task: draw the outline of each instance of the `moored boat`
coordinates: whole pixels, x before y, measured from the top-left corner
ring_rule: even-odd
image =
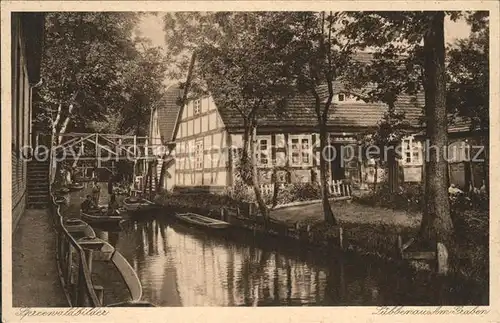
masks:
[[[66,194],[70,192],[70,190],[66,187],[62,187],[64,188],[60,188],[57,192],[60,194]]]
[[[87,223],[80,219],[74,218],[64,219],[64,226],[74,239],[79,239],[84,237],[91,238],[95,238],[96,236],[95,232],[91,226]]]
[[[123,200],[123,206],[127,211],[131,211],[148,210],[153,208],[156,207],[156,204],[146,199],[140,198],[128,197]]]
[[[68,185],[68,190],[71,191],[76,191],[80,190],[84,188],[84,184],[82,183],[73,183]]]
[[[91,212],[85,212],[81,211],[81,218],[85,221],[91,224],[110,224],[117,225],[124,219],[119,210],[116,211],[115,215],[109,215],[107,214],[107,210],[106,208],[102,208]]]
[[[215,229],[225,229],[229,227],[230,223],[200,215],[195,213],[175,213],[175,217],[183,222],[202,227],[206,228]]]
[[[82,238],[77,240],[77,243],[84,249],[92,250],[91,256],[87,264],[90,268],[94,268],[93,264],[99,262],[112,264],[121,277],[124,284],[129,293],[129,299],[124,301],[123,303],[109,304],[110,306],[129,303],[136,304],[141,304],[142,292],[142,285],[136,273],[133,268],[123,255],[118,251],[107,241],[97,238]],[[105,278],[103,286],[99,290],[100,292],[98,296],[102,305],[107,307],[107,304],[103,304],[104,300],[104,290],[109,288],[113,290],[117,286],[113,286],[114,282],[110,283],[106,278],[106,274],[102,277]],[[97,276],[101,276],[101,271],[89,269]],[[100,267],[101,269],[106,268],[112,269],[109,267]]]
[[[67,197],[61,196],[55,196],[54,199],[54,203],[57,204],[66,204],[68,202],[66,198]]]

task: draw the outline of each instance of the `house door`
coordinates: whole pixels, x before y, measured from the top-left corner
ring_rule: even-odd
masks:
[[[341,161],[342,156],[341,152],[342,146],[341,144],[333,144],[333,146],[335,150],[334,157],[331,161],[331,170],[332,180],[338,180],[345,179],[345,167],[344,169],[345,164]]]

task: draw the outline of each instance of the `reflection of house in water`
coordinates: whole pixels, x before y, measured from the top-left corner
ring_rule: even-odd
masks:
[[[218,246],[210,241],[201,240],[187,234],[182,234],[178,233],[171,228],[167,228],[168,244],[172,251],[179,282],[179,292],[183,306],[224,306],[228,304],[230,296],[227,292],[227,277],[226,277],[229,254],[228,250],[222,246]]]

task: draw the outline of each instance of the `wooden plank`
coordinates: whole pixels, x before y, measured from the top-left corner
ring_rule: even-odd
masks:
[[[403,252],[403,259],[408,260],[432,260],[436,259],[436,253],[434,252],[422,252],[416,251],[418,252]]]
[[[448,274],[449,269],[448,256],[448,251],[444,244],[438,242],[437,247],[437,268],[438,274],[444,275]]]
[[[118,252],[113,253],[112,262],[118,270],[125,282],[130,293],[132,301],[140,301],[142,294],[142,287],[139,279],[135,271],[124,257]]]
[[[412,238],[409,241],[402,245],[401,250],[402,248],[402,251],[406,250],[414,241],[416,239]]]

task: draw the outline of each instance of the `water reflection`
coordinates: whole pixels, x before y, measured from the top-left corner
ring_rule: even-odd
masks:
[[[231,239],[184,226],[162,218],[130,223],[120,232],[108,232],[107,238],[126,257],[136,270],[143,285],[144,299],[160,306],[250,306],[309,305],[397,305],[406,304],[425,305],[447,303],[447,298],[433,292],[433,286],[426,286],[412,280],[408,274],[365,261],[333,256],[329,259],[291,248],[263,245],[252,238]]]
[[[434,281],[417,279],[406,272],[362,258],[331,255],[327,257],[272,239],[263,241],[245,233],[226,233],[218,235],[187,227],[169,220],[169,214],[158,218],[147,216],[140,221],[128,221],[121,231],[95,229],[98,236],[113,245],[126,257],[137,273],[143,286],[143,299],[161,306],[220,306],[343,305],[446,305],[487,304],[487,293],[469,289],[466,285],[457,284],[451,287]],[[64,214],[69,217],[78,216],[80,203],[87,193],[83,190],[70,195],[71,204]]]

